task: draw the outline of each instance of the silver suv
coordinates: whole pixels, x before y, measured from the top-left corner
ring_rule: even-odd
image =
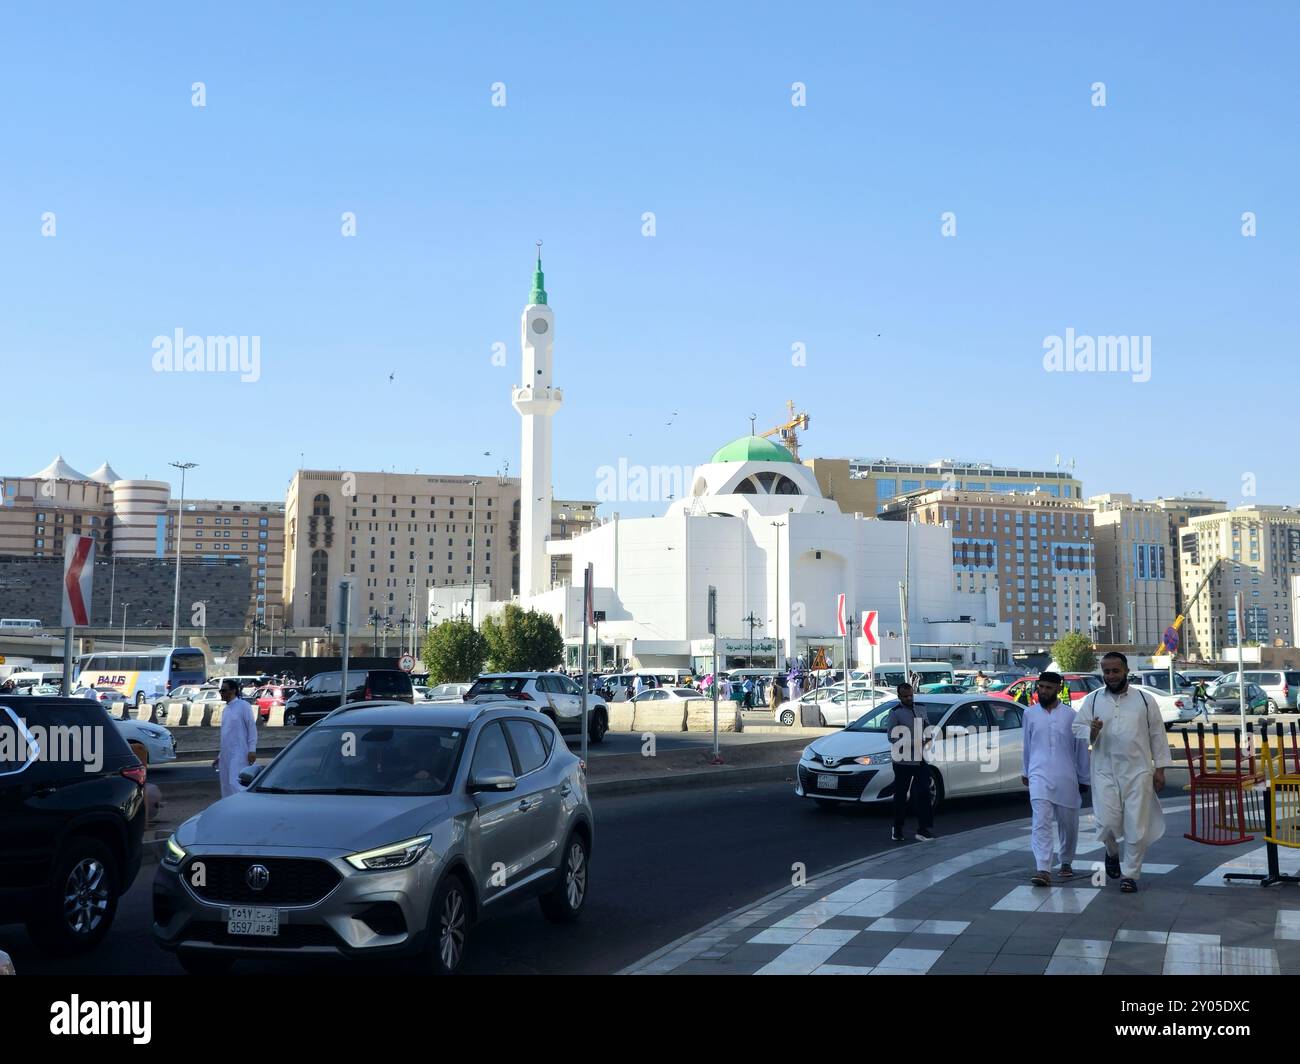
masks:
[[[550,719],[562,733],[580,735],[582,724],[582,687],[564,674],[553,671],[481,674],[463,696],[464,702],[481,704],[510,700],[521,704],[519,708],[534,709]],[[608,711],[603,699],[595,695],[588,695],[588,736],[591,743],[600,743],[608,730]]]
[[[219,801],[181,825],[168,841],[154,881],[153,935],[191,973],[221,973],[241,956],[399,957],[430,973],[452,973],[462,967],[472,926],[516,899],[537,896],[545,917],[562,924],[578,919],[586,899],[594,826],[583,765],[566,747],[551,720],[513,704],[458,705],[375,702],[343,706],[300,735],[262,771],[246,770],[247,791]]]

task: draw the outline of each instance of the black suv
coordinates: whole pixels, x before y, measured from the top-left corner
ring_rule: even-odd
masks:
[[[313,723],[346,702],[379,700],[400,701],[415,704],[414,691],[409,674],[398,670],[362,670],[348,671],[349,691],[345,700],[342,696],[342,675],[340,671],[318,673],[288,697],[284,707],[284,725],[289,727]]]
[[[145,770],[101,705],[88,699],[30,696],[17,699],[0,699],[0,924],[24,922],[34,943],[46,952],[67,955],[91,949],[105,937],[113,921],[119,898],[128,890],[140,869],[146,816]]]

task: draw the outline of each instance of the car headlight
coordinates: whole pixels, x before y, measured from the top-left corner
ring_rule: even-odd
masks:
[[[801,759],[806,760],[814,760],[816,752],[813,746],[810,745],[804,749],[801,755]]]
[[[406,867],[418,861],[428,849],[432,839],[432,835],[426,835],[347,856],[348,863],[359,870],[388,870]]]
[[[878,765],[889,764],[892,759],[892,751],[884,751],[854,758],[853,763],[861,765]]]
[[[163,738],[165,733],[159,729],[151,728],[142,728],[141,731],[146,735],[157,740]]]
[[[172,834],[167,840],[163,857],[162,863],[169,866],[174,867],[178,865],[184,860],[187,855],[185,850],[177,843],[175,834]]]

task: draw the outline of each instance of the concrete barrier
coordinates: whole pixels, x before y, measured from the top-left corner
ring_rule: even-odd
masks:
[[[634,707],[632,703],[609,703],[607,706],[609,731],[618,732],[630,732],[634,730]]]
[[[634,731],[643,732],[680,732],[685,730],[686,702],[657,701],[634,703]]]
[[[700,700],[692,699],[687,702],[686,731],[713,731],[713,705],[711,700]],[[718,727],[720,732],[735,732],[742,729],[739,713],[730,708],[730,703],[719,701],[718,709]]]
[[[268,719],[264,722],[260,722],[260,726],[265,727],[283,727],[284,723],[284,706],[273,704],[270,708]]]

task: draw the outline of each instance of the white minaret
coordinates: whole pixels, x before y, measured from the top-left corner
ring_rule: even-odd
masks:
[[[562,404],[562,391],[552,386],[553,314],[547,304],[539,241],[537,263],[528,305],[524,309],[521,320],[522,384],[512,389],[512,403],[522,418],[520,542],[520,597],[525,598],[550,589],[550,568],[545,546],[551,527],[552,495],[551,468],[552,435],[551,420]]]

